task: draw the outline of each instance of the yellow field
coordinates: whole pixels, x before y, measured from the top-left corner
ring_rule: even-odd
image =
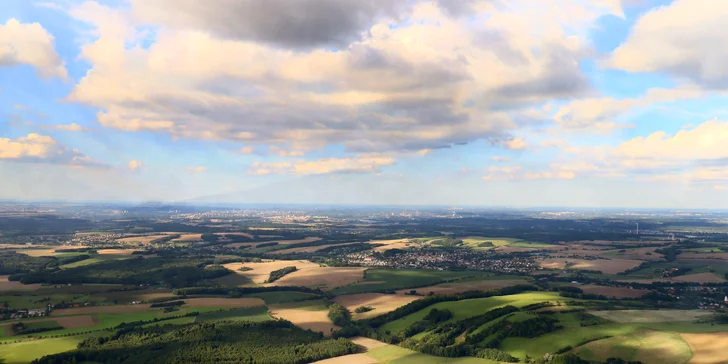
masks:
[[[354,319],[362,319],[377,316],[395,310],[395,309],[420,298],[419,296],[397,295],[374,293],[364,293],[360,294],[354,294],[339,296],[334,299],[336,303],[347,308],[351,312]],[[362,313],[354,313],[355,309],[361,306],[371,306],[374,310]]]
[[[363,273],[366,268],[354,267],[322,267],[317,264],[306,261],[290,261],[281,260],[277,261],[268,261],[260,263],[233,263],[225,264],[224,267],[233,271],[237,274],[247,277],[255,283],[268,286],[296,286],[319,287],[323,289],[330,289],[352,283],[363,279]],[[265,283],[272,271],[278,270],[290,266],[295,266],[297,271],[286,275],[272,283]],[[244,266],[252,269],[252,270],[240,272],[238,269]]]
[[[315,303],[308,300],[306,303],[297,303],[273,305],[268,305],[271,317],[281,318],[290,321],[300,328],[321,332],[326,336],[330,336],[332,332],[341,328],[334,325],[328,317],[328,311],[322,302]]]
[[[198,241],[202,240],[201,237],[202,234],[182,234],[179,238],[171,240],[173,242],[183,242]]]
[[[728,363],[728,339],[728,332],[720,333],[683,334],[681,334],[682,338],[688,343],[693,354],[693,356],[689,362],[691,364],[703,364],[724,363]]]

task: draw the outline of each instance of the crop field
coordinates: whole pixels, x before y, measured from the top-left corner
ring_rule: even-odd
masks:
[[[615,357],[630,361],[640,361],[647,364],[682,364],[687,362],[692,356],[691,348],[679,334],[646,330],[642,329],[630,334],[594,341],[578,348],[573,352],[587,360],[604,361],[608,358]]]
[[[720,333],[683,334],[682,338],[687,342],[693,354],[690,364],[703,364],[724,363],[728,362],[728,338],[728,332],[722,332]]]
[[[669,322],[692,321],[700,317],[709,315],[712,313],[701,310],[608,310],[606,311],[590,311],[590,313],[608,320],[620,323],[638,323],[661,322]]]
[[[58,353],[75,349],[80,342],[88,338],[108,335],[108,332],[95,332],[93,333],[56,338],[51,338],[40,340],[35,340],[25,341],[0,345],[0,360],[5,364],[24,364],[43,356]]]
[[[276,261],[267,261],[260,263],[231,263],[222,265],[227,269],[231,270],[237,274],[245,276],[257,284],[264,284],[267,279],[268,279],[271,272],[277,270],[290,266],[296,266],[299,271],[308,268],[316,268],[320,265],[306,261],[294,261],[278,260]],[[252,270],[239,272],[240,267],[247,267],[252,268]],[[297,271],[291,274],[299,273]]]
[[[210,281],[223,286],[232,287],[238,287],[255,286],[252,280],[248,277],[244,275],[240,274],[229,274],[224,276],[210,280]]]
[[[171,242],[181,242],[200,241],[201,239],[201,235],[203,234],[180,234],[182,235],[178,238],[171,240]]]
[[[269,305],[270,315],[275,318],[282,318],[289,321],[302,328],[320,332],[329,337],[332,332],[341,328],[334,325],[328,317],[328,310],[322,300],[315,301],[308,301],[289,303],[274,305]]]
[[[271,252],[273,254],[289,254],[296,253],[315,252],[329,247],[336,246],[344,246],[354,244],[358,244],[353,242],[351,243],[329,244],[310,247],[291,248],[287,249],[276,250]]]
[[[96,252],[100,255],[132,255],[135,251],[139,251],[140,250],[130,249],[101,249]]]
[[[382,363],[405,364],[495,364],[496,362],[488,360],[471,357],[451,358],[440,357],[424,354],[397,346],[388,344],[371,339],[358,337],[351,339],[355,344],[363,348],[365,352],[357,354],[352,354],[335,358],[314,362],[316,364],[371,364]]]
[[[549,292],[531,292],[505,296],[500,296],[484,298],[470,299],[458,301],[437,303],[426,308],[384,325],[380,328],[382,331],[389,330],[394,333],[403,330],[418,321],[423,320],[430,310],[434,308],[439,309],[445,309],[452,312],[452,318],[448,322],[456,321],[482,314],[492,309],[508,305],[512,305],[518,307],[522,307],[530,304],[542,302],[554,302],[564,300],[557,293]]]
[[[384,269],[370,269],[365,272],[365,276],[363,281],[358,282],[332,290],[331,293],[335,295],[340,295],[358,293],[375,292],[385,290],[391,290],[406,289],[420,287],[425,287],[438,284],[448,280],[452,280],[474,276],[489,276],[483,272],[453,271],[417,270]]]
[[[235,309],[212,312],[201,314],[194,320],[196,322],[228,320],[237,321],[255,321],[255,322],[271,320],[267,307],[263,306],[256,306],[258,307],[239,308]]]
[[[208,307],[252,307],[265,305],[265,302],[259,298],[185,298],[185,307],[197,308]]]
[[[0,292],[13,291],[20,291],[37,290],[42,286],[39,284],[31,284],[25,285],[18,281],[8,281],[8,275],[0,275]]]
[[[246,295],[243,297],[252,298],[259,298],[263,300],[266,304],[276,304],[300,301],[303,301],[308,299],[312,299],[319,296],[310,293],[291,291],[282,291],[280,292],[267,292],[251,294]]]
[[[602,295],[608,297],[614,297],[619,299],[624,298],[635,298],[640,297],[650,292],[646,290],[634,289],[626,287],[611,287],[607,286],[587,285],[580,285],[576,287],[583,289],[584,293]]]
[[[507,246],[519,240],[520,239],[504,238],[493,238],[474,236],[468,236],[461,239],[464,245],[468,246],[474,249],[480,249],[485,250],[492,249],[498,247]],[[478,245],[486,242],[491,242],[493,245],[493,247],[479,247]]]
[[[551,269],[564,269],[568,266],[569,269],[586,270],[591,270],[600,271],[606,274],[616,274],[639,266],[643,262],[638,260],[614,259],[600,259],[592,260],[565,258],[548,258],[543,260],[539,263],[542,268]]]
[[[515,276],[511,277],[507,276],[495,276],[493,277],[479,277],[478,280],[473,280],[465,279],[461,281],[449,283],[444,283],[422,288],[417,288],[416,291],[421,294],[432,292],[436,294],[451,294],[474,290],[489,290],[502,288],[526,283],[526,277]],[[409,293],[409,289],[397,290],[398,295],[399,294]]]
[[[398,295],[374,293],[362,293],[339,296],[334,299],[336,303],[347,308],[352,314],[352,319],[362,319],[377,316],[391,311],[397,308],[420,298],[419,296],[413,296],[397,294]],[[375,310],[361,313],[354,313],[355,309],[362,306],[369,306]]]

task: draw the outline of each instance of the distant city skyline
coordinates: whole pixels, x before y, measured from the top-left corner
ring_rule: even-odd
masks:
[[[503,0],[376,0],[338,1],[233,0],[220,2],[163,0],[45,1],[4,0],[0,12],[0,200],[211,202],[423,206],[455,205],[513,207],[720,209],[728,205],[728,98],[728,37],[722,29],[728,14],[728,2],[701,0]]]

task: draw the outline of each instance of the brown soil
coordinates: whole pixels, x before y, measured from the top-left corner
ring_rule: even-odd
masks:
[[[251,279],[255,284],[263,284],[273,286],[296,286],[319,287],[323,289],[331,289],[349,284],[363,279],[363,273],[365,269],[356,267],[351,268],[345,267],[321,267],[317,264],[306,261],[282,261],[271,261],[260,263],[235,263],[225,264],[224,267]],[[289,266],[295,266],[297,271],[286,275],[273,283],[265,283],[271,272]],[[253,270],[241,272],[237,270],[243,266],[251,268]]]
[[[40,288],[42,284],[23,284],[18,281],[8,281],[8,275],[2,275],[0,278],[0,292],[9,291],[21,291],[36,290]]]

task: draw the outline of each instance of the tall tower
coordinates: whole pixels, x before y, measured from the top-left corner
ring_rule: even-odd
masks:
[[[639,235],[639,223],[636,223],[636,234]]]

